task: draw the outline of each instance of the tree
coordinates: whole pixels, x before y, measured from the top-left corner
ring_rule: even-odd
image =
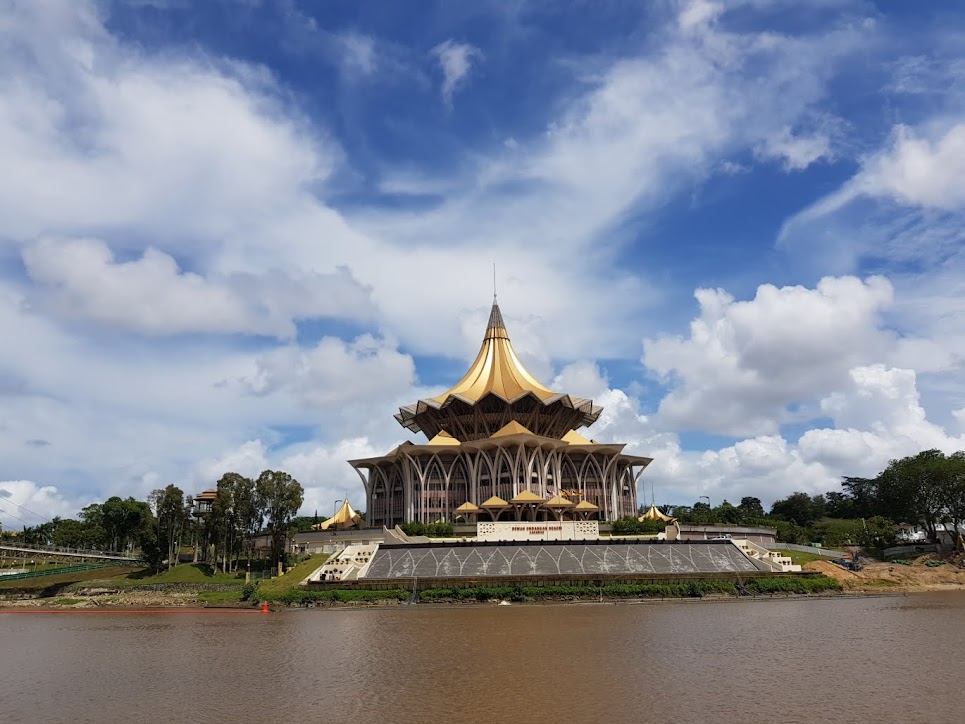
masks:
[[[177,546],[183,526],[187,518],[187,513],[184,503],[183,491],[174,485],[170,484],[163,489],[155,489],[149,496],[149,503],[154,511],[157,527],[157,542],[158,548],[166,542],[167,548],[167,557],[169,570],[177,563]]]
[[[71,519],[65,519],[58,522],[53,532],[53,541],[54,545],[62,547],[86,549],[95,549],[101,547],[106,536],[105,532],[97,525]]]
[[[843,492],[837,491],[830,491],[825,493],[826,505],[826,513],[828,517],[838,519],[853,519],[861,516],[856,515],[857,506],[854,500]]]
[[[285,472],[266,470],[260,474],[255,484],[255,498],[258,508],[261,512],[271,539],[272,555],[273,560],[281,560],[284,552],[288,530],[292,522],[303,502],[303,488],[292,476]]]
[[[765,513],[760,499],[755,497],[742,497],[738,508],[741,514],[743,522],[755,522],[765,518]]]
[[[937,526],[947,516],[945,491],[950,488],[955,468],[940,450],[928,450],[900,460],[892,460],[884,471],[876,477],[877,500],[880,510],[874,511],[897,522],[910,521],[921,523],[925,528],[931,541],[935,541]]]
[[[237,473],[230,472],[224,474],[217,484],[217,496],[213,502],[210,523],[214,542],[221,547],[222,557],[222,570],[227,573],[232,566],[230,557],[234,556],[234,567],[237,568],[237,562],[243,550],[247,550],[250,558],[251,537],[256,533],[261,524],[262,517],[256,503],[255,485],[253,481]]]
[[[842,482],[842,486],[848,499],[852,502],[851,517],[858,518],[865,518],[881,513],[878,498],[878,479],[873,479],[845,476]]]
[[[725,500],[714,510],[714,516],[718,523],[732,525],[738,525],[743,521],[743,517],[739,508]]]
[[[784,499],[775,501],[771,510],[771,516],[806,527],[824,515],[825,502],[823,495],[810,496],[802,492],[796,492]]]

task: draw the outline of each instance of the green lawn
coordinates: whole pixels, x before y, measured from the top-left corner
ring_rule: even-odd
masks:
[[[296,588],[301,581],[324,563],[328,556],[324,554],[312,556],[294,566],[287,572],[281,576],[259,582],[257,595],[270,599],[274,596]]]
[[[205,592],[198,594],[201,599],[208,603],[213,604],[236,603],[241,602],[242,591],[240,588],[236,590]]]
[[[803,552],[784,549],[777,549],[773,551],[790,558],[793,564],[803,565],[816,560],[830,560],[828,557],[813,553]]]
[[[111,568],[103,568],[70,573],[9,581],[0,581],[0,592],[7,590],[42,590],[52,586],[63,585],[80,582],[101,584],[109,586],[114,585],[113,581],[126,578],[131,572],[130,566]]]
[[[180,564],[169,570],[165,570],[158,574],[152,574],[151,569],[130,574],[127,578],[129,581],[128,585],[163,583],[189,583],[244,584],[245,572],[241,571],[225,574],[214,570],[209,564]]]

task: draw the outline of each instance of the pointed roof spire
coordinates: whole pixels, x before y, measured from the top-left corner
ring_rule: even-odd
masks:
[[[527,393],[533,393],[542,401],[559,395],[543,385],[525,369],[512,347],[499,306],[494,301],[490,314],[484,339],[478,355],[469,370],[461,380],[447,392],[431,399],[440,404],[451,396],[455,395],[475,403],[490,392],[508,401],[513,400]]]

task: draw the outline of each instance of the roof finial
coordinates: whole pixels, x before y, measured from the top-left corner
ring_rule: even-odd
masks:
[[[496,304],[497,300],[496,276],[496,264],[494,259],[493,262],[493,284],[494,298],[493,303]]]

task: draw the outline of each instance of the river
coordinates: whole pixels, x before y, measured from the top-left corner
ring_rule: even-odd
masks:
[[[287,610],[274,613],[122,613],[0,614],[0,722],[184,722],[188,721],[483,722],[947,722],[965,719],[965,592],[948,592],[886,597],[624,604],[372,608],[351,610]]]

